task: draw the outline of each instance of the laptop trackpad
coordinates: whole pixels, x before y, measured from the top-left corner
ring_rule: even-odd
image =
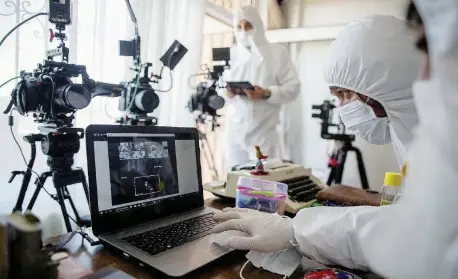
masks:
[[[222,246],[214,243],[214,234],[210,234],[202,238],[178,247],[169,251],[162,253],[158,256],[154,256],[155,260],[152,263],[153,266],[167,274],[173,276],[179,276],[212,261],[233,250],[226,246]],[[223,236],[230,237],[235,235],[240,236],[247,236],[246,233],[236,231],[232,231],[227,233],[222,233]]]

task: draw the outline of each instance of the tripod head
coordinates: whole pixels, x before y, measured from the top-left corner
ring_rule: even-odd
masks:
[[[332,122],[333,115],[333,111],[336,107],[333,102],[329,101],[330,100],[326,100],[320,105],[312,105],[312,110],[318,110],[320,113],[312,113],[312,118],[318,118],[322,120],[321,125],[321,138],[329,140],[335,140],[352,144],[350,143],[356,140],[354,135],[345,134],[345,128],[343,123],[336,124]],[[342,133],[330,133],[329,130],[330,127],[337,127],[339,132],[342,130]]]
[[[84,129],[80,128],[66,128],[68,127],[60,128],[48,127],[44,127],[39,127],[40,134],[35,134],[29,135],[30,140],[40,141],[43,154],[48,155],[47,164],[52,171],[61,171],[70,170],[74,162],[73,156],[80,150],[80,139],[84,137]]]

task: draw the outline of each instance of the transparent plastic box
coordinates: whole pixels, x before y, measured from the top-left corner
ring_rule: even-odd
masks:
[[[236,208],[248,208],[270,213],[276,213],[283,215],[285,211],[288,187],[286,184],[272,181],[268,181],[249,177],[239,177],[237,186],[236,197]]]

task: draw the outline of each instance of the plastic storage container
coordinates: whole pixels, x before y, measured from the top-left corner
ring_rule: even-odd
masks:
[[[384,184],[381,197],[381,201],[380,206],[386,205],[390,205],[400,196],[401,192],[402,176],[400,173],[387,172],[385,175]]]
[[[270,213],[276,213],[283,215],[286,208],[286,202],[288,187],[286,184],[258,179],[249,177],[239,177],[236,194],[236,208],[248,208]]]

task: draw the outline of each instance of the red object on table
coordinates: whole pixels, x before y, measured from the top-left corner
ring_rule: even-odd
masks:
[[[304,279],[338,279],[333,269],[326,269],[328,270],[324,270],[314,271],[309,273],[305,275]]]

